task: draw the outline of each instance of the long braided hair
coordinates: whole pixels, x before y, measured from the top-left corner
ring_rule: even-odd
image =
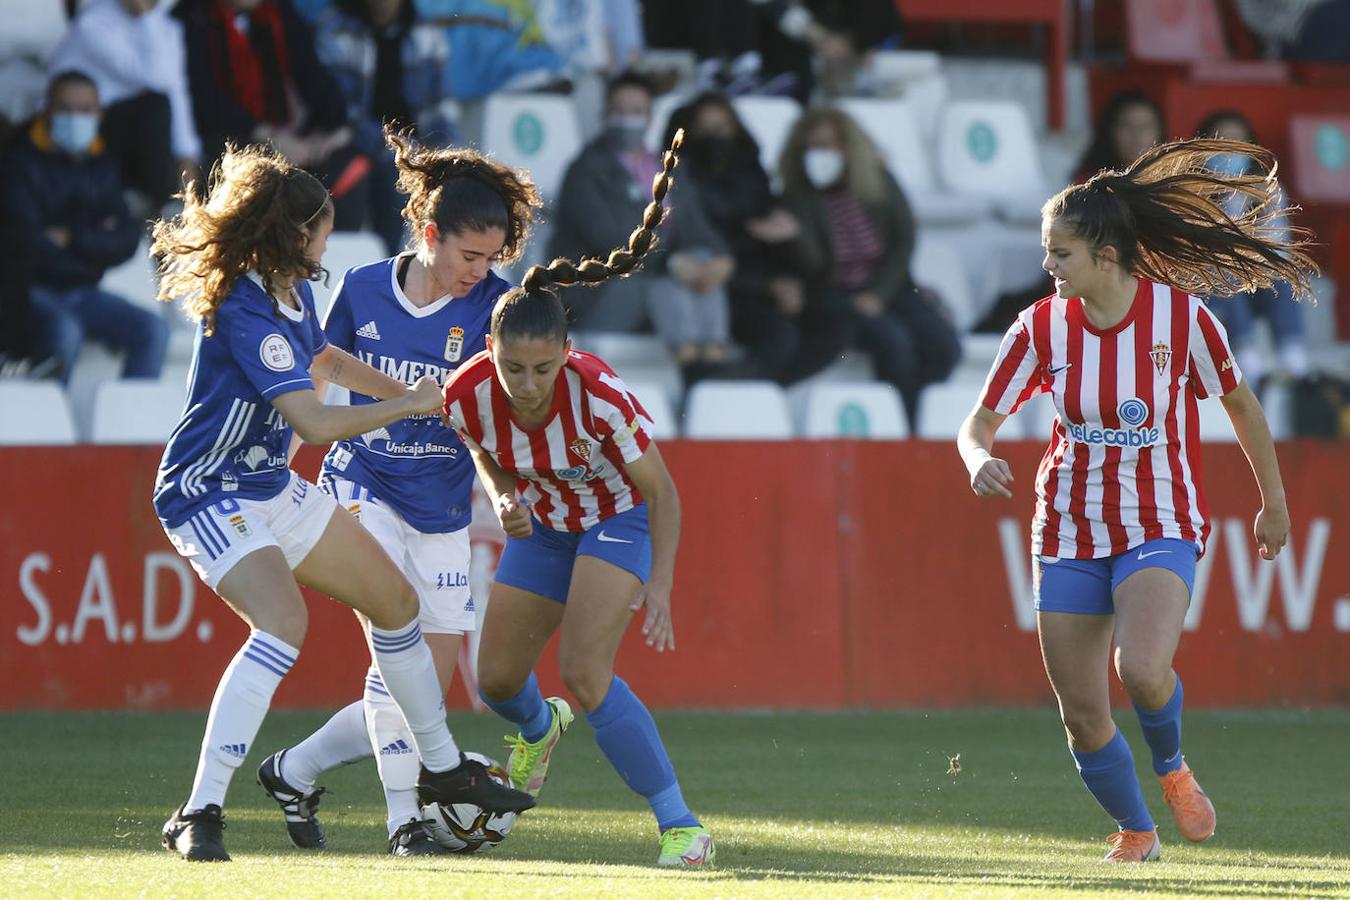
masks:
[[[1280,221],[1285,212],[1275,159],[1268,150],[1247,142],[1218,139],[1191,139],[1154,146],[1122,170],[1101,171],[1084,183],[1067,188],[1048,200],[1041,212],[1046,219],[1063,222],[1095,252],[1106,246],[1114,246],[1125,271],[1198,295],[1230,295],[1267,288],[1280,279],[1291,283],[1296,298],[1310,295],[1310,279],[1319,269],[1308,253],[1312,232]],[[1211,167],[1211,160],[1223,154],[1243,154],[1254,162],[1242,175],[1227,174]],[[1232,218],[1224,208],[1238,194],[1249,199],[1244,211]]]
[[[491,334],[494,342],[517,338],[548,338],[563,341],[567,336],[567,317],[557,289],[577,284],[599,285],[611,278],[627,276],[638,269],[644,257],[658,242],[657,230],[668,213],[663,202],[674,183],[673,172],[678,163],[678,152],[683,144],[684,133],[681,128],[673,137],[669,148],[662,155],[662,169],[652,180],[652,200],[644,210],[642,222],[630,235],[626,245],[612,250],[606,259],[588,258],[578,264],[560,256],[548,264],[532,266],[526,273],[520,286],[505,293],[497,302],[491,320]]]

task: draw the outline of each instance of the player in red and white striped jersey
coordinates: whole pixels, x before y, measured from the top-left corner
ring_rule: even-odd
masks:
[[[1013,476],[1006,462],[991,455],[996,432],[1005,418],[1038,393],[1051,393],[1059,416],[1036,477],[1037,507],[1032,531],[1037,619],[1046,670],[1059,702],[1072,753],[1086,787],[1119,825],[1105,859],[1125,862],[1158,859],[1161,844],[1138,782],[1130,749],[1111,719],[1107,666],[1115,643],[1115,669],[1134,703],[1164,796],[1182,837],[1199,842],[1214,833],[1216,813],[1181,754],[1182,685],[1171,666],[1209,526],[1202,489],[1197,400],[1220,396],[1261,490],[1263,505],[1253,525],[1262,557],[1272,560],[1287,540],[1290,526],[1275,450],[1260,404],[1240,372],[1222,327],[1195,294],[1230,294],[1287,279],[1305,293],[1313,267],[1298,232],[1283,234],[1263,226],[1279,202],[1269,154],[1248,144],[1207,139],[1153,147],[1122,172],[1106,171],[1053,197],[1043,209],[1044,268],[1055,278],[1056,293],[1026,309],[1008,331],[976,407],[962,427],[958,444],[976,495],[1012,497]],[[1208,159],[1226,152],[1250,153],[1266,171],[1234,177],[1207,168]],[[1251,211],[1231,220],[1222,203],[1236,191],[1255,200]]]
[[[491,592],[480,643],[479,688],[484,702],[519,728],[508,764],[513,784],[535,795],[542,789],[553,750],[573,716],[562,698],[543,698],[532,670],[554,631],[560,632],[559,659],[563,681],[584,709],[600,748],[627,784],[649,802],[660,832],[659,865],[695,866],[713,863],[715,850],[711,836],[686,805],[671,762],[649,711],[613,669],[614,657],[634,612],[646,606],[643,634],[655,650],[675,649],[670,598],[680,526],[680,507],[676,488],[652,438],[648,414],[603,360],[571,349],[564,306],[554,287],[603,281],[631,273],[655,242],[682,132],[653,184],[653,200],[626,247],[578,266],[563,258],[527,271],[519,288],[504,293],[494,308],[486,350],[461,367],[445,386],[445,415],[464,439],[508,537]]]

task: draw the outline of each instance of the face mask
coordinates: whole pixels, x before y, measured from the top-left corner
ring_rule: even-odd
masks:
[[[607,121],[607,131],[610,136],[622,149],[630,150],[642,147],[649,122],[643,117],[637,116],[611,116]]]
[[[97,114],[69,112],[54,112],[51,117],[51,137],[54,143],[66,153],[78,156],[86,153],[97,135],[99,120]]]
[[[805,153],[803,162],[806,176],[813,186],[820,190],[828,189],[838,182],[844,172],[844,161],[842,153],[836,150],[823,148],[810,148]]]

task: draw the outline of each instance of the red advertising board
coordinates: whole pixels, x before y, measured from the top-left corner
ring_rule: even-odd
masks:
[[[1038,704],[1050,702],[1034,633],[1027,536],[1037,444],[1001,444],[1020,481],[1013,501],[978,500],[966,488],[964,472],[951,445],[925,442],[792,442],[767,444],[675,441],[662,447],[684,499],[685,521],[674,599],[678,650],[661,656],[645,648],[633,628],[617,667],[653,707],[808,708]],[[219,674],[244,638],[245,628],[173,552],[148,503],[159,448],[0,448],[0,709],[206,708]],[[1294,443],[1279,448],[1295,525],[1290,545],[1274,564],[1258,560],[1250,532],[1258,498],[1245,460],[1235,444],[1206,447],[1204,479],[1215,528],[1204,558],[1177,664],[1186,679],[1188,703],[1205,706],[1350,704],[1350,553],[1350,485],[1343,476],[1350,450],[1334,444]],[[310,626],[301,659],[277,693],[277,706],[336,706],[357,696],[368,659],[354,616],[334,601],[310,593]],[[489,530],[475,540],[477,581],[489,578],[496,552]],[[547,692],[561,689],[552,648],[538,672]],[[318,463],[312,452],[302,456],[302,471]],[[454,690],[451,703],[468,705],[464,692]]]

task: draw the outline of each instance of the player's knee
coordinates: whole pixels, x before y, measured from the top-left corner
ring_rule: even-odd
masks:
[[[598,665],[583,658],[568,659],[565,655],[560,657],[560,674],[564,684],[585,710],[592,711],[603,701],[613,677],[612,671],[607,667]]]
[[[1117,673],[1128,694],[1135,703],[1151,708],[1159,706],[1167,700],[1167,690],[1171,666],[1167,664],[1160,664],[1150,660],[1134,658],[1124,654],[1118,654],[1117,663]]]
[[[268,621],[260,629],[296,648],[300,648],[306,635],[308,623],[308,609],[303,603],[287,605],[284,609],[280,609],[268,617]]]
[[[415,590],[406,580],[400,579],[382,593],[378,603],[374,607],[363,610],[372,624],[379,628],[390,630],[402,628],[416,619],[420,611],[420,603]]]
[[[1106,744],[1114,734],[1115,726],[1109,714],[1094,710],[1081,710],[1061,709],[1062,720],[1071,745],[1077,749],[1088,748],[1097,748]]]
[[[518,694],[524,682],[504,668],[494,666],[488,662],[486,657],[480,656],[478,673],[480,693],[488,700],[494,702],[505,702]]]

